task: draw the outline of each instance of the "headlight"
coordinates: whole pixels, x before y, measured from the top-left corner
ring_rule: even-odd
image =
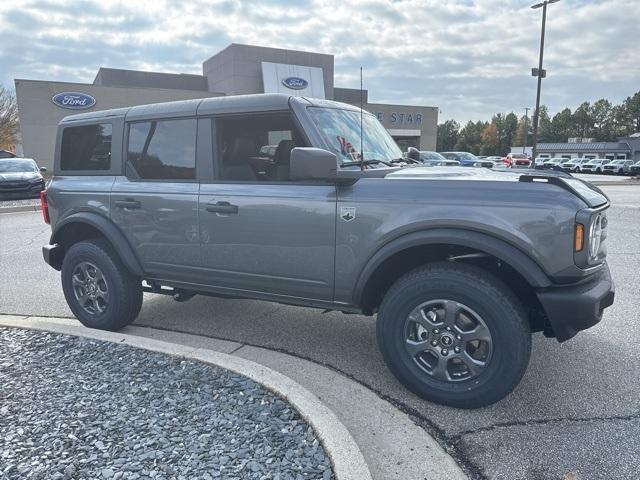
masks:
[[[590,227],[589,236],[589,254],[590,260],[595,260],[597,257],[600,249],[602,238],[602,215],[598,214],[592,219]]]

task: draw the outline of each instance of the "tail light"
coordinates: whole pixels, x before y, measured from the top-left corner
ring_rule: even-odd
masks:
[[[48,207],[47,197],[46,190],[44,190],[40,192],[41,205],[42,216],[43,214],[43,219],[46,224],[50,224],[50,219]]]

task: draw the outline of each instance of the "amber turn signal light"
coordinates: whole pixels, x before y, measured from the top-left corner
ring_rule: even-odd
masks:
[[[576,223],[575,226],[574,248],[576,252],[578,252],[582,251],[584,244],[584,227],[582,224]]]

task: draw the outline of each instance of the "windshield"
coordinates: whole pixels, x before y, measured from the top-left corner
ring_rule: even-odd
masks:
[[[461,160],[465,160],[474,161],[478,160],[476,156],[470,153],[466,152],[459,152],[457,154]]]
[[[4,159],[0,161],[0,173],[8,173],[31,172],[35,172],[38,170],[36,164],[31,160],[14,160]]]
[[[512,158],[520,159],[524,159],[529,158],[525,155],[527,154],[512,154]]]
[[[313,107],[308,109],[312,118],[329,146],[337,155],[341,162],[359,161],[361,148],[360,112],[328,108]],[[362,136],[364,145],[362,149],[365,160],[374,160],[389,161],[402,157],[402,152],[387,131],[373,115],[366,113],[362,116],[363,129]]]
[[[442,161],[447,159],[440,154],[436,152],[426,151],[421,151],[420,154],[420,158],[423,160],[433,160]]]

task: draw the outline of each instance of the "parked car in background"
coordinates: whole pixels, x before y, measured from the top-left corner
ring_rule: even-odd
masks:
[[[426,165],[439,166],[461,166],[459,161],[446,158],[442,155],[434,151],[419,151],[419,158],[422,163]]]
[[[602,170],[603,174],[612,174],[623,175],[630,174],[630,169],[634,162],[631,160],[622,159],[618,159],[612,161],[604,166]]]
[[[502,158],[503,163],[508,167],[515,168],[513,167],[522,168],[527,168],[531,166],[531,161],[527,155],[523,153],[510,153]]]
[[[490,160],[486,159],[480,159],[474,155],[468,152],[441,152],[441,155],[450,160],[455,160],[459,162],[461,166],[466,167],[477,167],[494,168],[494,162]]]
[[[278,147],[278,145],[265,145],[260,148],[260,152],[259,152],[261,156],[266,157],[273,159],[275,155],[275,153]]]
[[[635,176],[636,175],[640,175],[640,160],[637,161],[637,162],[633,164],[630,168],[630,174]]]
[[[491,161],[494,163],[494,167],[500,167],[504,166],[504,164],[501,156],[489,156],[485,159]]]
[[[591,160],[590,158],[580,158],[576,157],[570,159],[570,160],[561,164],[562,170],[571,173],[581,173],[581,165]]]
[[[593,159],[588,162],[583,163],[581,166],[581,171],[584,173],[596,173],[600,174],[603,173],[603,167],[612,161],[609,159]]]
[[[572,159],[559,157],[554,157],[545,160],[542,165],[543,170],[544,169],[561,169],[563,164],[571,160]]]
[[[41,191],[45,190],[45,181],[40,172],[46,172],[46,167],[39,168],[33,159],[21,158],[0,158],[0,199],[4,200],[9,199],[22,199],[39,197]]]
[[[536,157],[534,161],[534,168],[538,169],[542,169],[543,167],[544,161],[548,160],[550,158],[548,157]]]

